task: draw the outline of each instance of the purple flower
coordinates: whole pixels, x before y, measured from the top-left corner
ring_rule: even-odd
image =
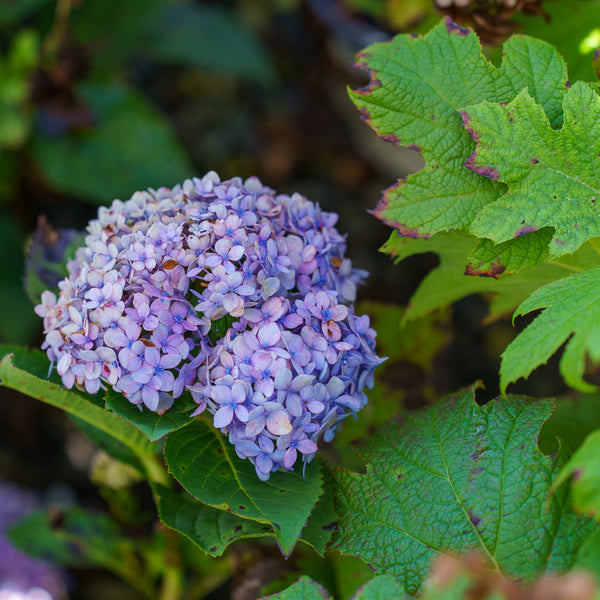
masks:
[[[304,455],[309,455],[314,454],[317,450],[317,446],[312,440],[308,439],[305,432],[300,428],[295,430],[290,434],[285,435],[278,438],[277,445],[278,449],[284,449],[283,464],[287,469],[292,468],[296,461],[298,452]]]
[[[275,449],[275,446],[270,438],[260,435],[257,440],[258,444],[249,440],[242,440],[235,445],[238,455],[242,458],[251,458],[256,468],[257,474],[261,480],[265,481],[269,479],[270,474],[283,460],[284,451],[279,449]]]
[[[218,428],[226,427],[232,420],[235,415],[241,422],[245,423],[248,419],[248,411],[244,404],[247,398],[247,387],[244,383],[237,381],[230,386],[226,385],[216,385],[211,387],[210,394],[211,398],[221,407],[216,410],[214,417],[214,426]]]
[[[158,318],[160,323],[170,329],[174,334],[181,334],[185,331],[195,331],[202,322],[195,314],[195,311],[187,303],[181,302],[173,302],[168,309],[164,308],[158,314]]]
[[[59,293],[45,292],[36,311],[44,320],[44,348],[66,387],[76,386],[91,393],[110,385],[137,407],[162,414],[188,389],[197,405],[191,416],[211,411],[215,426],[224,431],[240,456],[252,462],[260,479],[267,479],[272,471],[290,469],[301,458],[305,463],[312,458],[320,438],[330,439],[346,417],[357,412],[367,402],[364,389],[372,385],[373,371],[381,361],[375,352],[375,336],[367,317],[356,316],[350,303],[365,273],[354,268],[345,255],[345,238],[334,228],[338,215],[327,213],[299,194],[279,195],[255,178],[221,181],[214,171],[171,188],[135,193],[130,200],[99,209],[98,218],[90,222],[85,244],[68,264],[68,277],[59,284]]]
[[[145,270],[150,271],[154,269],[156,265],[155,252],[155,244],[144,244],[136,241],[129,249],[126,255],[128,259],[132,261],[132,268],[137,271]]]

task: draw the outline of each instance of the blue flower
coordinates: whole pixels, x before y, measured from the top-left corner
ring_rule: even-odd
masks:
[[[273,470],[292,468],[300,456],[305,463],[313,457],[321,437],[329,440],[345,417],[358,411],[366,402],[365,388],[372,384],[373,370],[381,361],[375,352],[375,335],[366,316],[355,316],[353,306],[357,286],[366,276],[345,257],[345,238],[336,230],[337,215],[321,211],[320,207],[299,194],[279,195],[255,178],[222,181],[212,172],[174,187],[138,192],[125,202],[115,200],[109,208],[99,208],[98,218],[90,222],[85,245],[68,264],[69,277],[59,284],[59,296],[46,291],[36,311],[44,320],[46,337],[43,345],[66,387],[76,386],[91,392],[110,385],[141,409],[163,414],[187,388],[197,405],[192,418],[206,410],[213,414],[213,424],[227,433],[238,454],[252,462],[260,479],[267,479]]]

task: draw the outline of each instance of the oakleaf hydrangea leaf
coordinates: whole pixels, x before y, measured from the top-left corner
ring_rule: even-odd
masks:
[[[594,391],[596,387],[584,381],[583,376],[585,369],[586,355],[594,362],[600,361],[600,297],[598,293],[600,282],[600,266],[574,274],[544,286],[532,293],[516,310],[515,316],[521,315],[540,309],[546,309],[515,338],[503,353],[500,373],[501,377],[501,387],[504,391],[508,384],[522,377],[526,379],[534,369],[543,364],[568,340],[565,350],[560,361],[560,371],[567,384],[583,391]]]
[[[374,44],[358,55],[357,66],[370,72],[371,83],[367,88],[349,92],[365,121],[384,139],[419,149],[428,164],[424,169],[386,191],[374,214],[408,237],[427,237],[437,232],[468,227],[480,209],[495,200],[504,189],[502,184],[467,169],[463,166],[474,149],[474,143],[463,126],[459,111],[466,106],[488,100],[507,103],[526,86],[545,109],[551,122],[559,123],[561,118],[561,98],[566,88],[567,74],[563,60],[553,47],[541,41],[523,36],[515,36],[506,43],[504,58],[500,68],[496,68],[484,57],[476,33],[458,27],[448,18],[423,37],[399,35],[389,42]]]
[[[559,486],[573,475],[572,488],[573,505],[576,509],[592,516],[597,520],[600,520],[600,463],[598,459],[600,452],[600,430],[596,430],[587,437],[582,445],[569,460],[556,479],[555,486]]]
[[[484,556],[489,566],[502,574],[528,581],[545,572],[559,572],[570,568],[575,550],[590,532],[592,524],[570,512],[566,487],[549,494],[553,478],[566,459],[566,449],[561,449],[551,457],[539,452],[536,440],[541,426],[551,413],[553,402],[516,396],[495,400],[483,406],[476,404],[474,389],[466,389],[438,404],[407,416],[402,423],[389,424],[372,437],[361,451],[368,467],[365,474],[337,470],[339,526],[334,541],[341,552],[355,555],[366,561],[378,574],[393,574],[411,595],[418,591],[435,556],[441,553],[457,554],[477,550]]]
[[[595,533],[590,536],[582,545],[577,555],[577,559],[573,569],[580,570],[585,570],[595,575],[597,582],[600,582],[600,528]]]
[[[483,239],[479,241],[473,250],[469,263],[466,269],[466,275],[487,276],[498,278],[502,275],[508,275],[519,271],[529,266],[534,266],[545,260],[548,255],[548,246],[553,236],[553,229],[548,227],[540,230],[528,233],[511,240],[498,244],[489,239]]]
[[[597,204],[600,198],[600,98],[589,84],[577,83],[565,93],[563,105],[564,123],[560,130],[553,129],[544,109],[525,89],[507,105],[485,102],[464,110],[466,124],[477,143],[476,151],[467,164],[476,171],[508,184],[510,190],[497,201],[482,209],[470,228],[473,233],[500,243],[544,227],[553,227],[556,232],[548,248],[551,257],[572,253],[590,238],[600,235],[599,210]]]
[[[291,553],[313,509],[322,493],[322,479],[316,460],[306,467],[304,474],[297,472],[274,472],[269,480],[264,482],[257,478],[255,470],[250,461],[241,459],[236,455],[235,448],[221,435],[201,420],[195,420],[189,425],[167,435],[164,452],[169,470],[185,489],[203,503],[264,524],[275,529],[277,542],[286,556]]]
[[[569,274],[573,269],[596,264],[598,256],[593,249],[585,246],[572,257],[565,257],[562,264],[545,263],[534,268],[530,267],[508,277],[474,277],[469,275],[466,267],[477,246],[477,239],[460,232],[440,233],[429,239],[416,239],[404,238],[394,232],[383,249],[399,261],[411,255],[429,252],[439,254],[441,264],[428,273],[412,296],[405,318],[409,320],[420,318],[433,311],[471,294],[491,292],[495,295],[490,304],[490,319],[496,318],[512,310],[539,287]]]
[[[595,78],[592,58],[595,45],[592,36],[591,44],[585,44],[584,40],[590,36],[600,23],[598,18],[600,7],[600,2],[596,0],[590,0],[583,2],[552,2],[544,3],[545,18],[541,19],[538,15],[524,11],[516,13],[513,18],[523,29],[528,35],[541,38],[555,46],[568,64],[571,81],[583,80],[590,81]]]
[[[572,394],[556,397],[557,404],[551,415],[542,428],[538,441],[541,450],[548,454],[554,452],[557,447],[557,438],[560,438],[560,444],[566,444],[569,449],[573,451],[577,450],[591,433],[600,428],[600,394]]]
[[[268,596],[264,596],[259,600],[331,600],[331,596],[322,586],[311,579],[307,576],[302,576],[298,581],[281,592]]]
[[[157,500],[158,511],[161,521],[169,527],[181,533],[211,556],[221,556],[226,548],[234,541],[244,538],[260,537],[273,534],[272,528],[265,525],[201,503],[187,494],[174,491],[162,486],[152,486]]]
[[[398,583],[394,577],[390,575],[382,575],[374,578],[361,587],[352,598],[352,600],[403,600],[405,597],[403,589]]]

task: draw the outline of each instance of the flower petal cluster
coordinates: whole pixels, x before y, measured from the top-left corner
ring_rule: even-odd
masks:
[[[266,479],[277,468],[292,468],[298,458],[309,461],[316,451],[318,438],[332,439],[336,425],[367,402],[363,389],[371,384],[373,369],[382,361],[375,354],[375,335],[366,316],[357,316],[352,308],[357,286],[366,275],[345,258],[346,241],[335,227],[338,215],[326,212],[299,194],[279,195],[255,178],[221,181],[215,172],[170,188],[138,192],[125,202],[116,200],[89,223],[86,244],[68,265],[69,277],[60,283],[60,293],[45,292],[35,311],[44,318],[46,338],[43,346],[67,388],[76,386],[94,394],[108,384],[140,407],[162,414],[187,389],[198,406],[192,417],[207,410],[214,415],[214,425],[227,433],[238,454],[254,463],[259,478]]]

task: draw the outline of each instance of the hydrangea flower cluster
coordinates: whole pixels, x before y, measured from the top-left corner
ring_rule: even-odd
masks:
[[[375,354],[375,335],[366,316],[356,316],[352,306],[357,286],[366,275],[345,258],[345,238],[334,228],[338,215],[321,211],[319,207],[299,194],[278,195],[255,178],[221,181],[214,171],[171,188],[138,192],[125,202],[116,200],[89,223],[86,244],[68,264],[69,277],[60,283],[59,298],[47,290],[35,311],[44,318],[46,338],[43,346],[68,389],[75,385],[93,394],[107,383],[133,403],[158,413],[164,413],[186,389],[198,405],[192,417],[208,409],[214,416],[214,425],[227,433],[239,456],[250,459],[263,481],[277,468],[291,468],[300,455],[305,462],[314,456],[320,436],[330,441],[340,420],[360,410],[367,401],[363,389],[371,384],[373,369],[382,361]]]

